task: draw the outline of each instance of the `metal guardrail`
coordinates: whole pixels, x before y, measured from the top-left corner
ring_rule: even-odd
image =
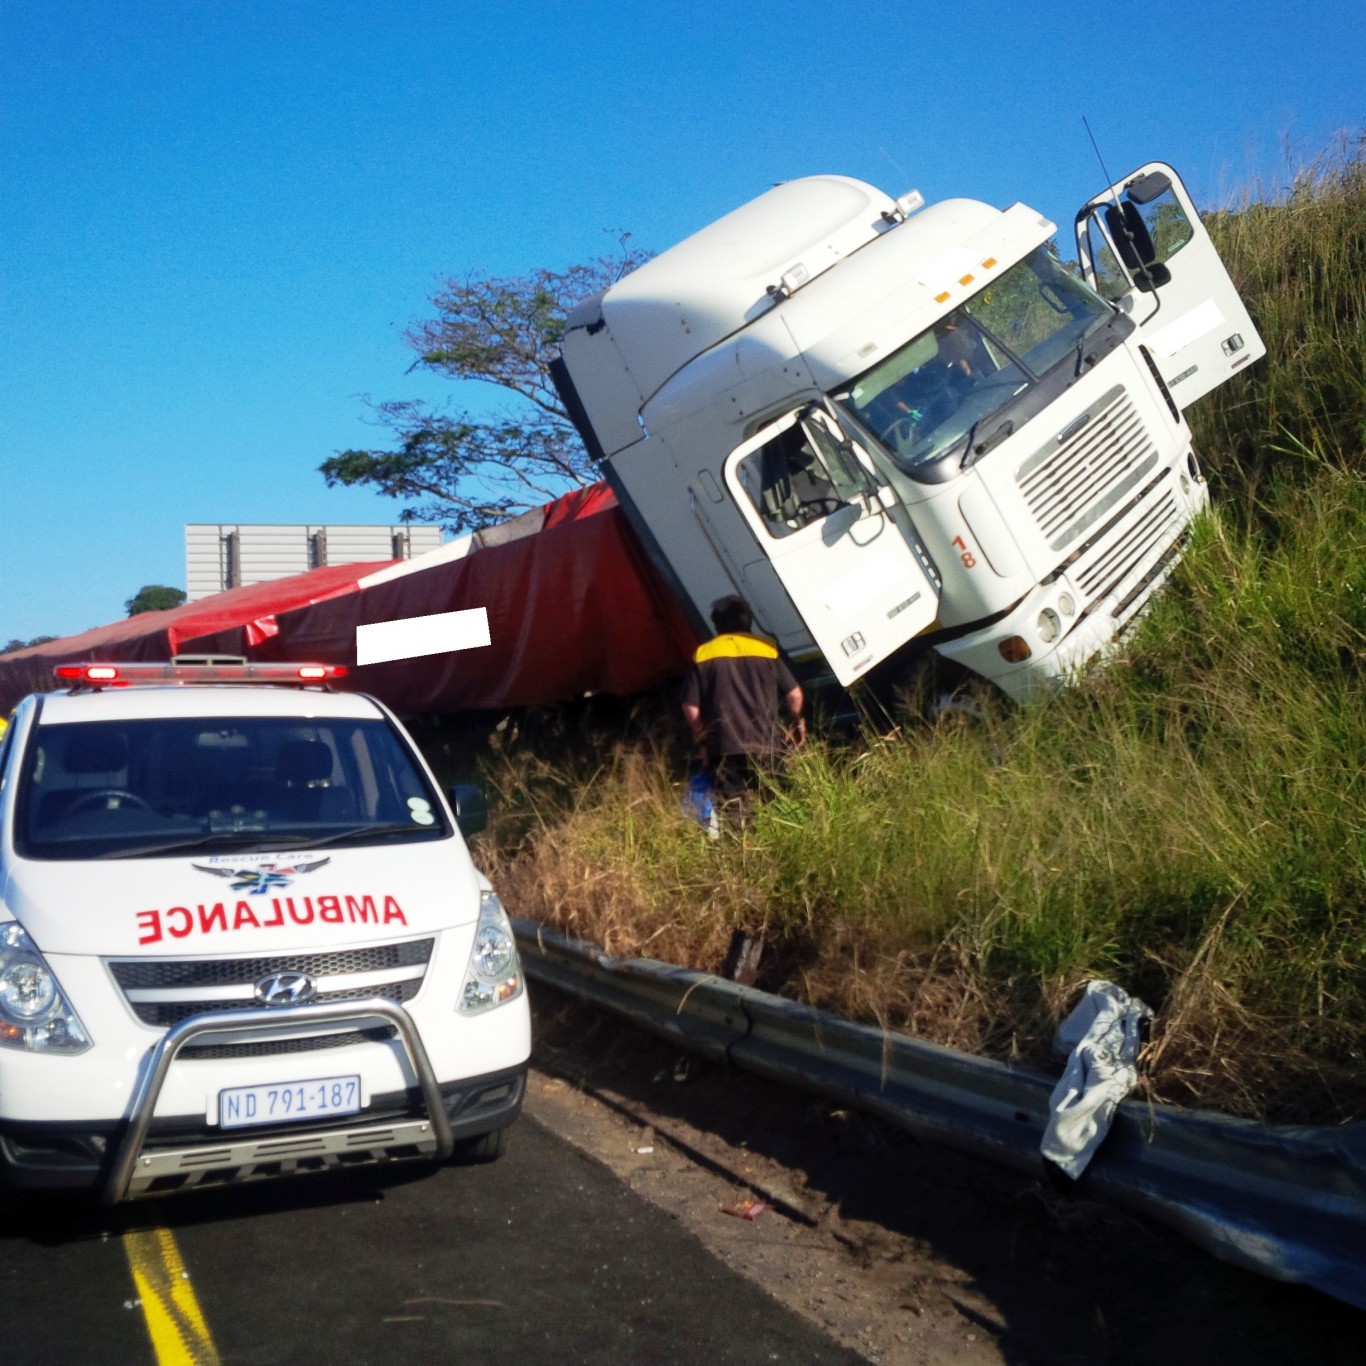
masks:
[[[881,1117],[920,1138],[985,1157],[1042,1178],[1047,1166],[1039,1151],[1053,1078],[847,1020],[722,978],[645,959],[622,960],[525,919],[513,921],[527,973],[533,979],[620,1015],[679,1046]],[[1280,1281],[1307,1284],[1354,1306],[1366,1308],[1366,1122],[1337,1127],[1267,1126],[1210,1113],[1132,1102],[1121,1103],[1106,1139],[1077,1186],[1089,1195],[1114,1200],[1178,1231],[1220,1259]]]

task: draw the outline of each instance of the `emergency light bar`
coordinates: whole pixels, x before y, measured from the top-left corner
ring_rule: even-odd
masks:
[[[250,683],[307,685],[330,683],[346,676],[348,669],[343,665],[308,663],[277,663],[217,662],[210,663],[171,662],[167,663],[72,663],[56,665],[54,676],[77,687],[102,688],[157,683],[177,685],[205,683]]]

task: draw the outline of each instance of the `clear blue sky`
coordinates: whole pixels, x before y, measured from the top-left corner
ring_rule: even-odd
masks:
[[[1003,206],[1022,198],[1066,228],[1077,205],[1103,184],[1081,117],[1087,115],[1115,177],[1153,156],[1174,162],[1204,205],[1223,203],[1366,125],[1366,10],[1346,4],[1152,0],[1142,7],[996,3],[598,3],[465,4],[460,0],[3,0],[0,32],[0,639],[70,633],[122,617],[124,601],[146,582],[183,586],[185,522],[389,522],[399,505],[357,490],[327,490],[316,466],[336,450],[378,443],[361,396],[473,399],[412,375],[402,337],[443,276],[564,266],[604,251],[615,228],[658,250],[779,180],[817,172],[853,173],[897,194],[916,185],[931,199],[964,193]]]

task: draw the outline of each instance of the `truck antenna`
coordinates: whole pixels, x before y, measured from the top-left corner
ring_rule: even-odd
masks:
[[[908,179],[908,175],[901,163],[883,146],[879,146],[879,152],[888,160],[904,183]]]
[[[1096,138],[1086,116],[1082,115],[1082,120],[1100,164],[1103,175],[1107,184],[1113,186],[1113,181],[1106,166]],[[1117,194],[1115,200],[1118,204]]]
[[[1110,187],[1109,192],[1114,205],[1115,221],[1113,231],[1123,234],[1130,245],[1130,250],[1137,254],[1137,246],[1134,233],[1130,227],[1124,214],[1116,186],[1109,173],[1100,150],[1097,140],[1086,117],[1083,113],[1082,120],[1100,164],[1103,176]],[[1150,321],[1160,309],[1162,302],[1154,290],[1154,309],[1145,321]]]

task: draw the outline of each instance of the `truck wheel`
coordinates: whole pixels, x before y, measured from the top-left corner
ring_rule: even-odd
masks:
[[[506,1152],[508,1141],[508,1130],[503,1128],[475,1137],[457,1141],[451,1157],[452,1164],[461,1165],[475,1165],[488,1163],[498,1160]]]

